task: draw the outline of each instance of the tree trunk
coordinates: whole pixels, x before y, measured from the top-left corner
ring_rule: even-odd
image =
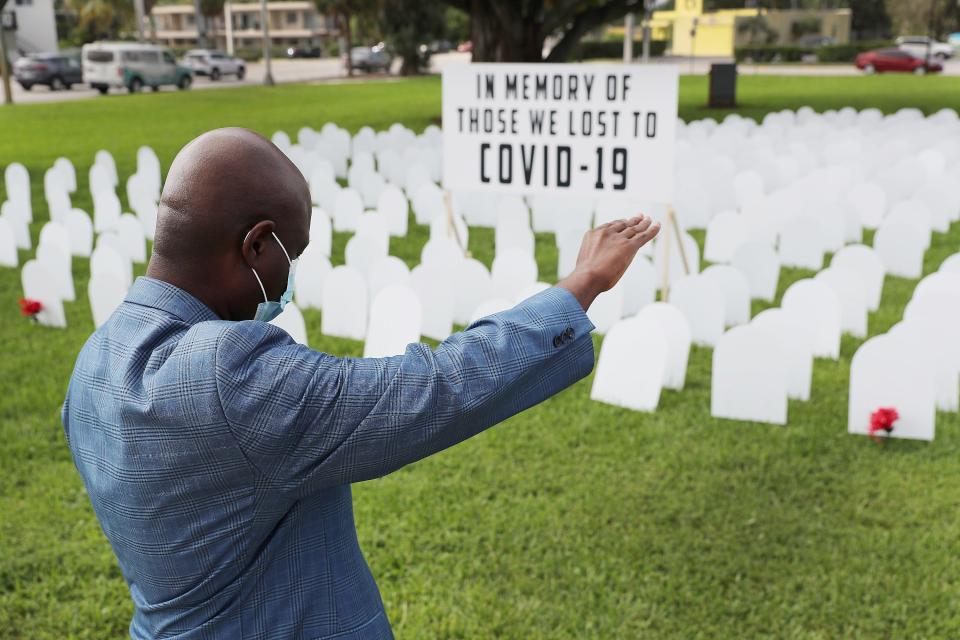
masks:
[[[471,35],[473,47],[472,61],[477,62],[542,62],[542,53],[545,37],[542,33],[540,24],[530,17],[513,15],[508,19],[501,15],[488,3],[483,0],[473,0],[471,12]]]
[[[346,47],[346,68],[348,77],[353,77],[352,51],[353,45],[351,25],[350,22],[350,16],[348,12],[341,12],[339,16],[342,32],[345,39]]]
[[[2,76],[2,82],[4,94],[4,104],[13,104],[13,100],[11,88],[9,68],[7,57],[7,46],[2,22],[0,22],[0,76]],[[1,13],[6,3],[6,0],[0,0],[0,11]]]
[[[200,0],[194,0],[195,21],[197,32],[197,47],[201,49],[206,48],[206,42],[204,26],[204,17],[201,10]]]

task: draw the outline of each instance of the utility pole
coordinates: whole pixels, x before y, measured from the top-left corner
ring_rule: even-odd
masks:
[[[273,86],[275,83],[272,74],[271,66],[270,47],[267,4],[267,0],[260,0],[263,49],[263,58],[265,66],[265,70],[263,82],[265,86]]]
[[[0,75],[2,75],[2,80],[4,91],[4,104],[13,104],[13,100],[9,74],[7,56],[7,51],[5,33],[6,29],[3,19],[3,10],[7,3],[7,0],[0,0]]]
[[[234,42],[232,18],[232,8],[229,0],[224,3],[224,17],[227,53],[232,56],[234,55]]]
[[[197,31],[197,48],[202,49],[206,49],[206,38],[204,18],[201,7],[200,0],[193,0],[195,15],[195,23]]]
[[[644,0],[644,11],[642,27],[642,60],[644,64],[649,63],[650,53],[650,44],[651,34],[650,23],[652,16],[652,12],[654,0]]]
[[[144,29],[143,25],[144,21],[144,0],[134,0],[134,4],[137,26],[137,37],[139,42],[144,42]]]
[[[623,50],[623,63],[631,63],[633,59],[634,29],[635,27],[635,16],[632,11],[626,14],[625,19]]]

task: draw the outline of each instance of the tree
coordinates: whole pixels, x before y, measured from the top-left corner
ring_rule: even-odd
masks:
[[[2,76],[2,82],[4,94],[4,104],[12,104],[12,93],[10,83],[10,70],[7,59],[7,47],[2,19],[3,10],[7,4],[7,0],[0,0],[0,76]]]
[[[889,36],[891,28],[891,21],[882,0],[847,0],[852,13],[851,20],[851,29],[853,37],[857,39],[882,39]]]
[[[624,17],[628,12],[642,10],[642,0],[445,0],[446,3],[471,15],[471,34],[473,45],[473,60],[483,62],[525,61],[530,62],[567,60],[572,56],[580,40],[592,30]],[[557,41],[546,58],[542,54],[547,37],[557,36]]]
[[[747,36],[750,45],[761,44],[771,44],[777,40],[777,33],[769,25],[766,19],[762,16],[758,16],[748,17],[737,21],[736,25],[737,32]]]
[[[940,38],[960,27],[960,12],[956,0],[886,0],[886,10],[890,17],[894,32],[898,35],[920,34],[929,35]]]
[[[101,39],[114,39],[134,25],[135,17],[132,3],[127,0],[66,0],[66,8],[76,15],[77,21],[70,39],[77,44],[81,44]]]
[[[383,0],[381,15],[381,28],[385,38],[393,52],[401,57],[403,61],[400,70],[400,75],[413,75],[421,72],[429,63],[430,52],[426,45],[431,41],[443,36],[446,24],[444,8],[437,3],[418,0]]]
[[[470,16],[461,10],[451,6],[448,6],[445,13],[445,22],[444,37],[456,44],[470,39]]]
[[[353,36],[352,29],[354,16],[364,20],[377,15],[378,9],[378,0],[314,0],[320,14],[332,16],[336,22],[338,29],[345,41],[345,46],[341,47],[341,52],[346,54],[347,75],[352,77],[353,73],[351,53],[353,46]]]

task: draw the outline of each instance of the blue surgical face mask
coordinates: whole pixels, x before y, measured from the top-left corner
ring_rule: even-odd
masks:
[[[297,264],[297,260],[291,260],[289,254],[274,232],[273,236],[280,246],[290,265],[287,286],[279,301],[272,301],[268,300],[264,286],[255,269],[251,268],[260,286],[264,297],[264,301],[258,305],[254,319],[265,322],[269,322],[280,315],[287,303],[293,299],[294,293],[295,274]]]

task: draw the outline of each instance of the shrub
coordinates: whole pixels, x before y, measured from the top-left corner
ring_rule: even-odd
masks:
[[[584,40],[579,43],[572,57],[579,60],[596,59],[618,59],[623,57],[623,39],[619,40]],[[666,49],[666,41],[651,40],[650,45],[650,55],[655,57],[662,56]],[[633,54],[635,58],[640,56],[642,52],[642,43],[634,40]]]
[[[875,49],[893,46],[889,41],[862,41],[860,42],[838,45],[827,45],[818,47],[786,46],[772,46],[768,45],[739,47],[735,49],[735,57],[738,62],[750,61],[757,62],[801,62],[805,56],[815,55],[818,62],[828,62],[833,63],[854,62],[858,53]]]

